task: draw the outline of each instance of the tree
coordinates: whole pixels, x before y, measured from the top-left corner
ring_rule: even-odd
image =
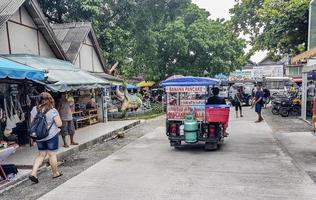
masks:
[[[191,0],[161,0],[157,1],[149,0],[122,0],[118,1],[108,0],[63,0],[67,8],[60,8],[60,5],[52,4],[47,4],[48,0],[41,0],[44,10],[53,22],[90,21],[93,23],[94,27],[108,64],[110,66],[118,62],[121,74],[127,79],[131,77],[143,74],[146,80],[160,80],[166,78],[166,75],[178,74],[203,76],[203,72],[206,70],[213,75],[219,72],[229,72],[243,65],[245,59],[243,49],[245,46],[245,42],[237,37],[229,23],[219,20],[208,20],[210,14],[206,11],[191,3]]]
[[[250,35],[251,40],[250,43],[253,47],[253,51],[258,50],[268,50],[271,55],[282,55],[286,54],[295,55],[307,49],[308,29],[308,12],[310,0],[239,0],[235,6],[230,11],[232,15],[232,22],[235,28],[235,30],[241,33]]]

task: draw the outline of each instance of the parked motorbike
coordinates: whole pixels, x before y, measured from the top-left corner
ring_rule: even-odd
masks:
[[[279,115],[280,113],[280,109],[282,106],[282,102],[285,101],[289,100],[289,97],[285,96],[276,96],[278,97],[274,97],[271,101],[272,106],[272,110],[271,110],[274,115]]]
[[[298,104],[293,103],[293,100],[291,99],[287,99],[289,100],[285,100],[281,102],[281,108],[280,106],[279,112],[282,117],[288,117],[290,114],[294,116],[299,116],[301,113],[301,106]]]

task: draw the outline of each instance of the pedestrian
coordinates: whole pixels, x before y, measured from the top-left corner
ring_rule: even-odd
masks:
[[[66,136],[69,135],[70,137],[70,144],[73,145],[78,145],[78,143],[74,141],[75,129],[73,119],[73,112],[75,111],[73,102],[72,105],[68,100],[66,96],[66,93],[62,93],[58,108],[62,122],[62,124],[61,133],[64,145],[62,145],[66,148],[68,148],[69,147]]]
[[[62,126],[62,122],[58,112],[55,108],[55,104],[54,100],[50,94],[46,92],[40,93],[40,98],[39,105],[34,107],[31,112],[31,122],[33,121],[39,111],[40,112],[45,113],[47,122],[49,126],[48,132],[48,136],[40,140],[36,140],[37,147],[39,152],[35,159],[32,170],[31,174],[29,178],[32,182],[37,183],[39,182],[37,174],[39,168],[42,164],[47,155],[48,155],[52,173],[52,177],[55,178],[62,176],[62,173],[58,172],[57,163],[57,157],[56,153],[59,147],[59,139],[58,134],[60,131],[60,127]]]
[[[265,86],[263,89],[263,95],[264,93],[263,97],[264,107],[265,109],[269,101],[270,95],[270,90]]]
[[[312,125],[314,130],[312,131],[316,132],[316,96],[314,96],[313,101],[313,112],[312,121]]]
[[[243,117],[242,112],[242,102],[243,96],[242,91],[243,90],[239,89],[238,90],[234,97],[234,103],[236,114],[236,118],[238,118],[238,111],[240,111],[240,117]]]
[[[262,113],[261,110],[262,112],[263,102],[263,96],[264,96],[261,85],[259,84],[257,84],[256,91],[254,99],[254,103],[253,103],[251,108],[255,107],[255,112],[256,112],[258,116],[258,120],[254,122],[258,123],[262,121],[263,121]]]

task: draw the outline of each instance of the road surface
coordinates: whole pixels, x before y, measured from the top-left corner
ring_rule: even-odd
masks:
[[[237,119],[232,117],[229,130],[230,135],[218,151],[204,151],[203,145],[186,146],[182,149],[178,150],[171,148],[165,135],[164,120],[156,126],[152,127],[152,131],[96,164],[77,176],[71,179],[40,198],[42,200],[54,200],[58,199],[69,200],[103,199],[114,200],[159,200],[208,200],[212,199],[225,200],[240,199],[244,200],[263,199],[302,199],[311,200],[316,199],[316,188],[314,183],[299,165],[288,155],[286,150],[282,148],[274,137],[270,128],[265,122],[258,124],[254,123],[255,118],[254,111],[245,109],[245,117]]]

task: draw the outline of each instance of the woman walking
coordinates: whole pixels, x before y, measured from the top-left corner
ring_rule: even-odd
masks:
[[[243,97],[242,94],[243,96],[241,89],[238,89],[238,90],[234,97],[234,102],[236,113],[236,118],[238,118],[238,111],[240,111],[240,117],[243,117],[242,112],[242,101]]]
[[[32,172],[29,178],[32,182],[37,183],[39,182],[37,174],[39,168],[42,164],[47,155],[48,155],[51,168],[52,172],[52,177],[55,178],[62,176],[62,173],[58,172],[57,165],[57,157],[56,153],[58,149],[59,145],[59,139],[58,134],[60,131],[60,127],[62,126],[62,122],[59,115],[58,111],[54,108],[55,104],[54,100],[50,94],[46,92],[40,93],[40,100],[39,105],[34,107],[31,112],[31,122],[33,121],[38,112],[45,113],[47,123],[49,126],[48,132],[48,136],[40,140],[36,140],[37,146],[39,152],[35,159],[33,166]]]

